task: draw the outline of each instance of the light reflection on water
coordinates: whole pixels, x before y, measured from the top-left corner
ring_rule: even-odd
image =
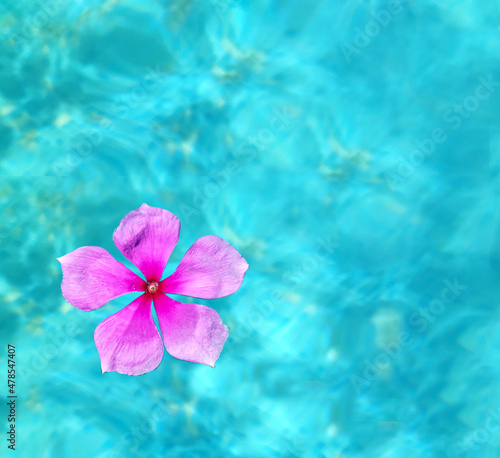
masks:
[[[0,6],[1,57],[0,76],[0,165],[1,337],[17,347],[19,410],[18,445],[20,456],[73,457],[186,456],[429,457],[452,456],[497,457],[500,440],[492,422],[500,405],[496,391],[499,339],[496,304],[500,250],[498,239],[499,92],[500,73],[497,64],[499,6],[494,2],[350,2],[280,2],[200,1],[49,2],[45,5],[21,0]],[[233,297],[199,302],[216,308],[231,332],[215,370],[165,356],[158,370],[142,377],[102,374],[92,335],[98,323],[131,301],[123,297],[89,314],[66,305],[60,292],[61,271],[55,258],[84,245],[102,246],[123,262],[111,236],[124,214],[144,203],[169,209],[182,219],[181,237],[166,272],[171,272],[195,239],[216,233],[234,245],[251,264],[243,286]]]

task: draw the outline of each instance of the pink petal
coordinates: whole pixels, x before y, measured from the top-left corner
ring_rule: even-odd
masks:
[[[63,272],[62,291],[64,297],[70,304],[79,309],[86,311],[97,309],[113,299],[127,293],[145,291],[145,281],[122,264],[115,260],[105,249],[98,247],[82,247],[58,259],[61,264]]]
[[[113,235],[113,240],[118,248],[126,258],[139,268],[149,282],[159,282],[169,257],[178,241],[180,228],[180,223],[177,217],[168,211],[143,204],[140,208],[132,211],[123,218]]]
[[[180,303],[160,293],[154,295],[154,303],[163,339],[167,352],[174,357],[182,360],[209,365],[213,368],[221,352],[228,335],[228,328],[223,324],[218,312],[204,305]]]
[[[199,238],[188,250],[174,273],[163,281],[159,290],[165,293],[177,294],[206,299],[220,298],[232,294],[238,290],[243,281],[245,273],[248,268],[248,264],[235,248],[219,237],[212,235]]]
[[[151,312],[152,294],[143,294],[132,302],[128,306],[104,320],[95,330],[94,339],[101,360],[102,372],[116,371],[122,374],[131,375],[140,375],[154,370],[160,363],[164,352],[162,340],[153,320]]]

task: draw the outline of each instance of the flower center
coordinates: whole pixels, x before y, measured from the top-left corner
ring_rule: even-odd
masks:
[[[158,282],[148,282],[147,287],[147,291],[150,293],[156,293],[158,290]]]

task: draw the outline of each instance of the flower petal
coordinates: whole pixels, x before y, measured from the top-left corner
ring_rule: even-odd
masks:
[[[122,264],[115,260],[105,249],[98,247],[82,247],[58,259],[61,264],[63,272],[62,291],[64,297],[70,304],[79,309],[86,311],[97,309],[113,299],[127,293],[145,291],[145,281]]]
[[[174,357],[182,360],[214,366],[221,352],[228,335],[228,329],[223,323],[218,313],[211,308],[201,305],[180,303],[160,293],[154,295],[154,303],[163,339],[167,352]]]
[[[139,208],[132,211],[123,218],[113,235],[114,242],[123,255],[141,270],[149,282],[159,282],[169,257],[178,241],[180,228],[180,223],[177,217],[167,210],[153,207],[144,204]]]
[[[220,298],[232,294],[238,290],[243,281],[245,273],[249,265],[236,249],[219,237],[212,235],[199,238],[188,250],[174,273],[163,281],[159,290],[165,293],[177,294],[206,299]]]
[[[102,372],[116,371],[122,374],[131,375],[140,375],[154,370],[160,363],[164,352],[162,340],[153,320],[151,312],[152,294],[143,294],[132,302],[128,306],[104,320],[95,330],[94,339],[101,361]]]

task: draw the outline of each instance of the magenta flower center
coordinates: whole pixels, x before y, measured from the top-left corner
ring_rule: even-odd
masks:
[[[157,292],[158,290],[158,282],[148,282],[147,287],[147,291],[152,294]]]

